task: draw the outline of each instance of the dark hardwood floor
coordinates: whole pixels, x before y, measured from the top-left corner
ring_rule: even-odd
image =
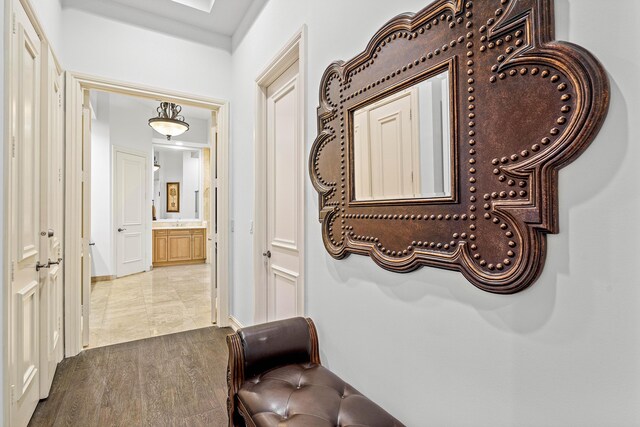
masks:
[[[72,426],[76,427],[109,426],[227,426],[226,403],[226,379],[227,349],[224,337],[233,330],[213,327],[88,350],[76,357],[64,360],[58,367],[49,398],[40,402],[29,426]]]

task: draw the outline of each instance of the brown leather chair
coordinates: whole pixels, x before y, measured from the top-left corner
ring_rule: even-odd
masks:
[[[282,427],[313,427],[358,426],[387,427],[404,426],[398,420],[320,364],[317,332],[312,320],[299,317],[241,329],[226,338],[229,349],[228,376],[228,402],[229,426]]]

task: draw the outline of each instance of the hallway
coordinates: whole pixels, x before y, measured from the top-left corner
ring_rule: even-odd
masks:
[[[211,295],[210,264],[156,268],[151,271],[105,282],[92,283],[90,326],[90,348],[100,347],[135,340],[211,326]]]
[[[227,349],[224,338],[232,329],[207,328],[88,350],[73,358],[65,359],[58,367],[49,398],[40,402],[29,426],[105,426],[110,425],[133,426],[223,426],[227,424],[226,405],[227,386],[226,381]]]

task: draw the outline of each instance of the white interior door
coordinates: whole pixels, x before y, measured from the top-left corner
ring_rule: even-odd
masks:
[[[11,284],[9,358],[11,388],[10,393],[11,405],[10,426],[26,426],[39,400],[40,388],[39,318],[40,312],[39,287],[46,270],[36,271],[36,264],[41,261],[40,244],[40,156],[41,60],[40,41],[24,10],[18,1],[13,1],[15,28],[12,35],[12,135],[11,182],[11,201],[9,205],[10,227]]]
[[[301,250],[300,242],[301,237],[302,213],[299,206],[303,196],[303,172],[299,158],[303,145],[300,139],[300,126],[299,79],[298,60],[267,88],[267,219],[266,223],[267,239],[267,250],[265,254],[267,266],[267,321],[302,315],[299,311]]]
[[[49,393],[57,365],[63,359],[63,328],[62,324],[63,298],[63,268],[62,259],[64,200],[63,184],[63,161],[64,149],[63,142],[64,122],[63,99],[63,75],[56,63],[51,51],[47,50],[43,58],[43,80],[42,117],[41,172],[41,205],[40,232],[41,263],[49,263],[50,268],[43,270],[41,277],[40,300],[41,309],[40,326],[40,398],[46,398]]]
[[[114,196],[115,202],[114,225],[116,229],[116,275],[120,277],[145,271],[145,253],[146,249],[145,234],[147,220],[150,215],[150,209],[145,208],[146,194],[147,170],[145,157],[116,149],[115,154],[115,181]]]

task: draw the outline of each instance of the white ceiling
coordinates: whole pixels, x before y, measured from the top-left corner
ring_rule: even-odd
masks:
[[[210,12],[200,10],[198,6],[202,3],[202,9],[207,9],[207,5],[211,4],[211,0],[182,0],[178,1],[170,0],[61,0],[63,8],[73,8],[89,12],[119,21],[175,36],[203,43],[231,51],[251,25],[268,0],[215,0]]]

